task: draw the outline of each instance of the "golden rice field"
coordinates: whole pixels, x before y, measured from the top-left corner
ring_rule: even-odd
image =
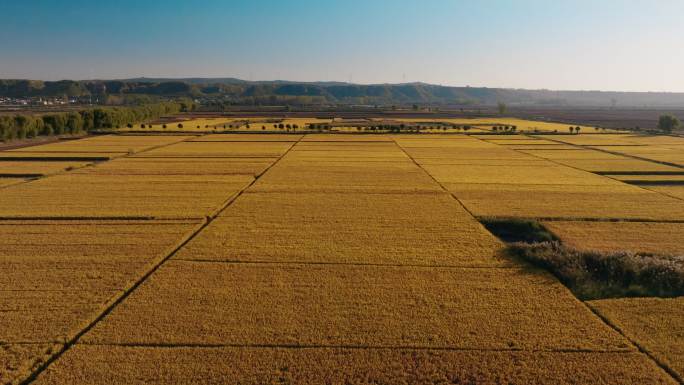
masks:
[[[10,177],[6,178],[2,177],[4,178],[0,178],[0,188],[9,186],[23,182],[24,182],[24,179],[18,178],[14,178]]]
[[[684,334],[684,297],[670,299],[652,298],[644,298],[601,300],[589,302],[589,305],[645,350],[654,356],[662,364],[674,371],[680,378],[684,378],[684,344],[681,339]]]
[[[549,221],[543,223],[545,227],[554,233],[566,244],[577,249],[605,252],[616,252],[625,251],[639,253],[650,253],[672,255],[684,255],[684,243],[680,240],[684,239],[684,226],[680,223],[636,222],[566,221]]]
[[[248,175],[110,175],[106,174],[66,174],[37,180],[0,190],[0,218],[196,218],[203,218],[221,208],[224,202],[252,182],[253,177]]]
[[[646,189],[664,194],[673,197],[684,200],[684,186],[680,185],[651,185],[647,186],[641,186]]]
[[[614,299],[583,302],[550,273],[507,255],[506,245],[479,222],[484,218],[538,219],[567,246],[583,250],[683,254],[684,186],[658,184],[664,181],[680,182],[682,167],[626,153],[673,155],[681,148],[681,139],[600,132],[586,126],[579,135],[486,135],[493,125],[516,124],[519,131],[567,131],[567,126],[503,118],[448,122],[479,125],[469,133],[399,134],[278,132],[222,133],[226,118],[185,121],[183,131],[199,130],[182,134],[167,123],[167,133],[108,134],[0,152],[0,176],[0,189],[0,384],[276,384],[578,384],[681,385],[684,338],[681,299]],[[287,124],[305,125],[310,119],[284,119]],[[250,131],[261,131],[257,123],[250,123]]]
[[[68,169],[70,170],[82,167],[92,163],[86,162],[64,161],[53,161],[49,162],[41,161],[4,161],[0,160],[0,175],[7,177],[11,177],[15,175],[20,176],[38,176],[57,173]],[[2,182],[2,179],[0,179],[0,186]]]

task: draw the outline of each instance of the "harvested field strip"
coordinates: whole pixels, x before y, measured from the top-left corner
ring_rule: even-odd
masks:
[[[479,383],[531,384],[536,383],[552,383],[556,385],[587,384],[604,383],[607,377],[615,384],[654,385],[677,384],[644,355],[637,353],[550,353],[372,349],[315,348],[310,349],[258,348],[168,348],[77,345],[40,376],[35,383],[41,385],[76,383],[87,377],[92,385],[120,383],[135,385],[158,383],[164,384],[211,383],[269,384],[282,382],[296,384],[347,383],[397,384],[467,383],[476,378]]]
[[[448,194],[371,194],[349,193],[256,193],[245,194],[208,226],[203,232],[176,255],[175,259],[291,263],[295,262],[322,263],[477,266],[506,266],[510,264],[499,255],[502,245],[478,223]],[[270,242],[259,242],[265,238]]]
[[[148,175],[128,175],[124,177],[113,175],[63,174],[0,190],[0,218],[44,218],[51,217],[90,218],[107,217],[202,218],[212,213],[233,195],[252,182],[253,177],[248,175],[220,175],[208,176],[184,175],[180,176]],[[24,203],[31,202],[30,208]]]
[[[266,265],[170,261],[82,339],[87,343],[156,343],[179,344],[226,343],[230,344],[368,346],[500,349],[545,349],[611,351],[632,351],[626,341],[589,312],[555,279],[539,272],[514,269],[459,269],[278,264]],[[204,320],[201,324],[195,322],[199,316]],[[395,317],[404,313],[411,317]]]
[[[622,251],[644,253],[684,255],[684,245],[681,241],[684,237],[684,225],[680,223],[633,222],[615,222],[555,221],[542,223],[568,246],[580,250],[607,252],[618,252]]]
[[[592,301],[587,303],[603,317],[669,370],[671,374],[681,382],[684,382],[684,297],[670,299],[652,298],[636,298]]]

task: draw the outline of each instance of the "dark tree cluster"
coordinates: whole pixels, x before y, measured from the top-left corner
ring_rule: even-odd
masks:
[[[6,141],[44,136],[86,133],[94,130],[119,128],[124,126],[132,127],[133,123],[159,118],[164,115],[176,113],[181,110],[181,104],[173,102],[163,102],[138,106],[122,107],[106,107],[67,112],[59,112],[40,115],[21,114],[0,116],[0,140]]]

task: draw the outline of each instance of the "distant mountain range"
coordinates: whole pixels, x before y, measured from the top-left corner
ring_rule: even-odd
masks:
[[[684,108],[684,93],[644,92],[577,91],[532,90],[477,87],[452,87],[420,83],[364,85],[339,82],[248,81],[234,78],[134,78],[118,80],[45,81],[31,80],[0,80],[0,97],[53,97],[66,95],[72,97],[95,95],[153,95],[167,97],[211,98],[222,102],[238,104],[275,104],[290,103],[301,104],[396,105],[419,104],[460,105],[494,105],[500,102],[513,106],[644,107],[669,108]]]

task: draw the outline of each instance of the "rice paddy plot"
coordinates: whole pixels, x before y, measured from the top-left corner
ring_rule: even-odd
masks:
[[[154,263],[168,254],[198,226],[200,222],[110,221],[0,221],[0,236],[3,240],[3,246],[0,250],[0,300],[0,343],[7,342],[18,343],[61,342],[77,331],[89,320],[96,316],[106,303],[123,290],[138,277],[144,274]]]
[[[643,188],[656,192],[680,199],[684,200],[684,186],[678,185],[650,185],[646,186],[640,186]]]
[[[99,290],[122,289],[131,278],[136,276],[155,260],[167,254],[201,222],[197,221],[71,221],[0,221],[0,236],[3,240],[3,246],[0,250],[0,269],[3,279],[0,283],[0,290]]]
[[[56,142],[42,145],[26,147],[7,151],[8,152],[60,152],[58,153],[71,152],[122,153],[132,153],[142,151],[157,146],[166,145],[191,138],[190,136],[168,136],[164,135],[152,136],[148,136],[132,135],[128,136],[120,135],[103,135],[74,140]]]
[[[624,146],[626,147],[594,147],[596,148],[611,151],[629,156],[661,162],[669,163],[684,167],[684,153],[680,150],[661,147],[645,146],[636,146],[630,147]]]
[[[633,139],[639,136],[631,134],[602,134],[600,135],[554,135],[551,139],[567,143],[582,146],[609,145],[632,145],[636,144]]]
[[[17,384],[23,379],[29,376],[37,367],[46,362],[50,355],[60,349],[62,345],[49,343],[39,344],[8,344],[0,343],[0,383],[12,385]]]
[[[293,134],[244,134],[246,133],[234,134],[225,133],[221,134],[211,134],[200,136],[189,141],[191,142],[264,142],[295,142],[301,139],[303,135]]]
[[[161,157],[127,157],[100,164],[96,167],[86,168],[74,172],[80,174],[115,175],[161,175],[165,176],[180,175],[231,175],[240,174],[256,176],[264,172],[277,158],[220,158]]]
[[[451,192],[475,215],[481,217],[507,217],[573,219],[622,219],[663,221],[684,219],[684,203],[680,200],[644,190],[634,186],[626,185],[597,186],[548,185],[459,184],[445,183],[446,188]]]
[[[284,154],[294,143],[285,142],[183,142],[156,149],[140,154],[143,157],[158,157],[162,156],[169,157],[278,157]]]
[[[648,253],[672,255],[684,255],[684,245],[681,240],[684,239],[684,223],[632,222],[575,221],[550,221],[542,223],[566,245],[579,250],[606,252],[623,252]]]
[[[203,262],[172,261],[167,263],[82,339],[84,343],[111,344],[207,344],[279,346],[395,347],[490,349],[634,351],[628,342],[587,310],[563,285],[547,274],[519,269],[427,268],[378,266],[207,263]]]
[[[0,190],[0,217],[11,218],[202,218],[215,212],[230,198],[252,182],[253,177],[248,175],[183,175],[179,176],[157,175],[113,175],[64,174],[41,179]]]
[[[19,161],[23,162],[28,161],[51,162],[53,161],[60,162],[87,162],[106,161],[110,159],[127,155],[127,153],[121,152],[106,152],[108,153],[97,152],[20,152],[0,151],[0,167],[4,162],[13,161]]]
[[[684,378],[684,297],[676,298],[630,298],[590,301],[589,305],[618,328],[627,336],[641,346],[678,375],[680,379]]]
[[[323,191],[352,192],[442,192],[441,187],[437,184],[422,170],[409,161],[389,162],[353,162],[341,163],[323,161],[313,162],[305,162],[289,159],[296,158],[291,151],[286,159],[274,166],[252,187],[251,191],[280,191],[319,192]]]
[[[423,168],[438,181],[448,183],[477,183],[492,184],[496,183],[513,184],[587,185],[597,185],[608,186],[620,183],[609,178],[574,169],[569,167],[561,166],[549,162],[545,164],[527,166],[523,165],[507,166],[503,165],[489,166],[474,164],[465,166],[461,165],[430,165],[424,164]]]
[[[444,147],[422,148],[405,148],[406,152],[415,159],[420,162],[428,159],[445,160],[525,160],[534,159],[533,156],[509,149],[498,146],[488,149],[476,148],[468,148],[458,147],[450,148]]]
[[[448,194],[413,194],[303,193],[245,193],[174,257],[178,259],[198,260],[290,263],[295,262],[459,266],[509,266],[510,262],[501,257],[502,245],[474,219]]]
[[[526,138],[528,139],[488,139],[484,138],[487,142],[499,145],[519,145],[517,146],[525,145],[533,146],[544,145],[558,146],[562,147],[565,145],[551,141],[540,139]]]
[[[339,151],[317,150],[309,150],[301,151],[294,149],[287,156],[287,160],[315,161],[338,160],[347,160],[352,163],[356,161],[363,162],[381,161],[390,162],[396,162],[410,159],[404,153],[397,149],[385,151],[376,151],[372,150],[362,151]]]
[[[607,174],[605,175],[613,179],[622,181],[627,183],[642,184],[648,185],[650,183],[656,185],[656,184],[669,185],[684,185],[684,169],[680,169],[681,174],[679,175],[646,174],[632,175],[615,175]]]
[[[4,315],[0,319],[0,343],[64,343],[71,336],[81,330],[89,320],[103,310],[107,303],[120,293],[114,290],[100,291],[93,290],[83,291],[35,290],[24,291],[14,290],[0,290],[0,314]]]
[[[234,383],[255,385],[280,383],[301,384],[440,384],[444,383],[592,385],[605,384],[608,378],[613,384],[634,385],[676,385],[675,381],[643,354],[635,353],[459,351],[395,349],[365,349],[319,348],[304,349],[236,347],[137,347],[90,345],[76,345],[37,378],[36,385],[51,385],[77,383],[86,377],[91,385],[107,385],[117,383],[136,385],[150,384],[177,385],[193,383],[214,384]]]
[[[61,162],[57,161],[53,162],[29,161],[0,161],[0,175],[5,176],[20,176],[39,176],[82,167],[89,164],[89,162],[81,162],[65,161]]]
[[[573,160],[577,159],[584,160],[623,160],[626,158],[622,156],[589,149],[583,149],[575,148],[577,149],[561,150],[534,150],[536,149],[528,150],[519,150],[520,152],[542,158],[552,160],[566,160],[570,159]]]
[[[545,166],[549,164],[548,160],[536,158],[524,159],[478,159],[474,160],[470,159],[437,159],[429,158],[427,159],[420,159],[416,160],[418,164],[422,166],[427,165],[445,165],[470,166],[474,165],[479,166]]]
[[[383,141],[390,142],[392,141],[391,137],[384,135],[365,135],[343,134],[308,134],[302,138],[302,142],[310,142],[308,141],[317,142],[372,142]]]
[[[1,178],[0,179],[0,188],[6,187],[20,183],[25,181],[24,179],[18,178],[7,178],[3,177]]]
[[[431,135],[428,139],[395,139],[396,143],[403,148],[409,149],[418,148],[493,148],[497,147],[487,142],[480,141],[471,139],[466,136],[458,139],[433,139]]]
[[[554,159],[554,162],[591,172],[602,173],[606,174],[612,172],[624,173],[635,172],[641,173],[650,172],[682,172],[683,170],[679,168],[652,162],[637,159],[627,158],[622,159]]]

